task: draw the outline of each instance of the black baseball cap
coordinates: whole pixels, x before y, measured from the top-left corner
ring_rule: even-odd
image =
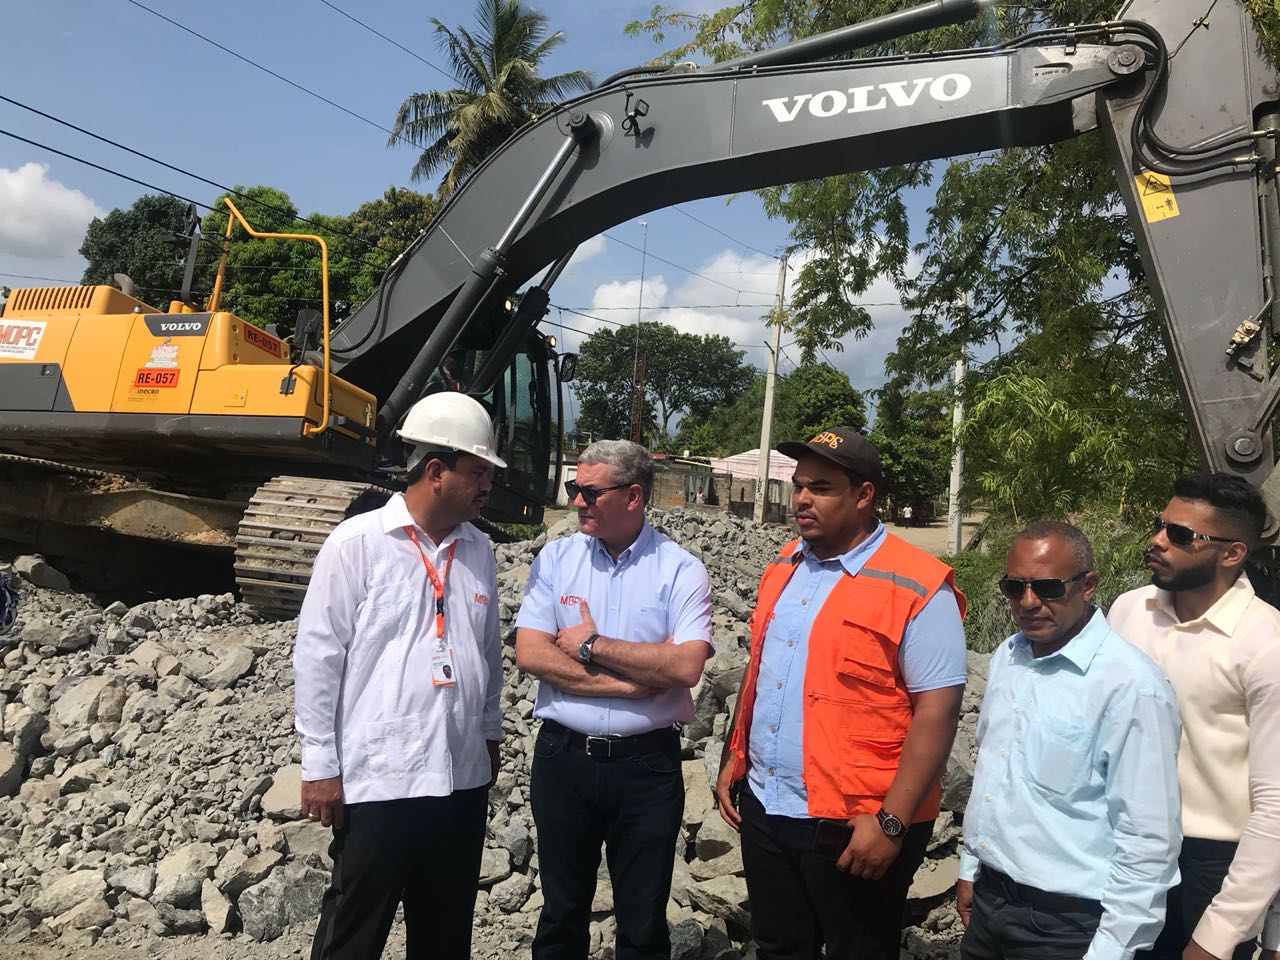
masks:
[[[779,443],[776,448],[782,454],[797,460],[805,454],[813,454],[831,461],[862,479],[872,483],[878,491],[882,485],[883,474],[878,450],[864,437],[852,428],[842,427],[831,427],[819,433],[806,443],[791,441]]]

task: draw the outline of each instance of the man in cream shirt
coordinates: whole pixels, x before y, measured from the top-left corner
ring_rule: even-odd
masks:
[[[1113,629],[1152,657],[1169,677],[1177,696],[1182,725],[1179,765],[1184,840],[1179,863],[1182,881],[1169,895],[1166,925],[1149,956],[1158,960],[1250,960],[1256,948],[1255,939],[1262,930],[1264,957],[1274,960],[1280,943],[1280,911],[1267,909],[1280,891],[1280,612],[1257,597],[1242,564],[1260,540],[1267,512],[1260,492],[1241,478],[1223,473],[1186,475],[1175,482],[1172,499],[1155,521],[1146,559],[1153,584],[1122,595],[1112,605],[1108,619]]]

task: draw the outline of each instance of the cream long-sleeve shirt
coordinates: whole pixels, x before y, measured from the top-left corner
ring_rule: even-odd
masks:
[[[1182,821],[1184,836],[1240,842],[1227,877],[1194,932],[1193,939],[1216,957],[1229,957],[1236,945],[1257,935],[1280,888],[1280,612],[1257,597],[1246,575],[1241,577],[1200,619],[1180,623],[1168,592],[1150,585],[1124,594],[1113,603],[1108,618],[1113,629],[1148,654],[1167,673],[1177,695],[1183,733],[1178,760],[1182,799]],[[1268,923],[1265,940],[1277,940],[1275,919]]]

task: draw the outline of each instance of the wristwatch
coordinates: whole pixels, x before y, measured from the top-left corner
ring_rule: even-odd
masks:
[[[883,807],[876,813],[876,817],[882,830],[887,837],[894,838],[898,838],[903,834],[905,827],[901,820],[893,814],[888,812]]]
[[[592,661],[592,646],[599,637],[599,633],[593,633],[580,645],[578,653],[579,660],[584,664],[590,664]]]

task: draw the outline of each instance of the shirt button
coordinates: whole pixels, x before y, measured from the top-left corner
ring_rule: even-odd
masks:
[[[1007,751],[1002,750],[999,755],[1003,758],[1007,758],[1008,754],[1007,755]]]
[[[781,682],[777,682],[776,685],[776,689],[781,689],[783,685]]]
[[[794,641],[792,640],[788,640],[786,644],[789,647],[793,646]]]
[[[769,729],[771,733],[776,733],[778,729],[777,725],[771,725]]]
[[[981,842],[981,845],[980,843],[981,848],[986,849],[989,845],[985,842]]]
[[[807,605],[807,599],[802,599],[801,601],[801,605]]]
[[[775,775],[775,771],[773,767],[769,767],[767,770],[767,774],[770,776],[774,776]]]
[[[1020,714],[1020,708],[1016,707],[1013,710],[1014,714]]]
[[[986,794],[985,799],[986,802],[990,802],[992,799],[991,795],[987,795]]]

